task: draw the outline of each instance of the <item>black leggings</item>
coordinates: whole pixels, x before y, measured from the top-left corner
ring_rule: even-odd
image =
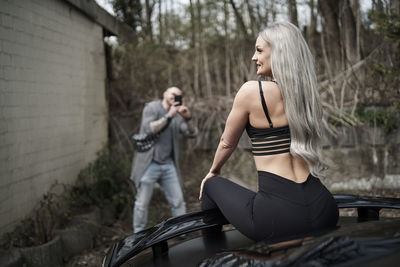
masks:
[[[201,206],[202,210],[206,210],[218,208],[222,214],[220,217],[208,218],[208,222],[224,224],[229,222],[244,235],[256,241],[267,239],[267,238],[289,236],[335,226],[338,220],[338,209],[336,203],[331,194],[321,182],[319,179],[310,174],[304,183],[296,183],[290,180],[269,172],[259,171],[259,191],[256,193],[226,179],[221,177],[214,177],[207,180],[204,186],[201,202]]]

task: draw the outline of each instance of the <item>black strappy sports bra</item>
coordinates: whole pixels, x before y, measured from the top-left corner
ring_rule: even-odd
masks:
[[[252,152],[254,156],[262,156],[286,153],[290,152],[290,144],[291,142],[289,126],[286,126],[274,128],[268,112],[267,106],[264,97],[262,89],[261,81],[259,81],[259,88],[261,99],[261,103],[265,114],[269,123],[270,128],[255,128],[248,122],[246,129],[247,133],[251,140],[252,144]]]

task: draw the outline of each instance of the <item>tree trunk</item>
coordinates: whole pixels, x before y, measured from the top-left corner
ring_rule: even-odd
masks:
[[[200,61],[199,50],[200,49],[196,48],[196,53],[194,65],[194,71],[193,75],[194,75],[193,83],[194,94],[199,97],[201,97],[200,87],[199,80],[199,69]]]
[[[202,26],[201,25],[201,5],[199,0],[197,0],[196,3],[196,9],[197,13],[196,20],[196,33],[197,39],[195,45],[196,46],[195,53],[196,54],[195,58],[196,58],[195,62],[194,81],[194,87],[195,91],[199,97],[203,95],[202,94],[200,84],[200,70],[201,54],[200,56],[201,50],[201,44],[202,40],[201,33]]]
[[[317,52],[316,48],[319,47],[319,43],[317,28],[317,16],[315,10],[316,9],[315,2],[314,0],[308,0],[308,4],[310,11],[310,25],[305,28],[306,32],[305,33],[306,39],[309,45],[311,51],[314,56],[316,56]]]
[[[219,95],[223,95],[220,93],[223,91],[224,87],[224,83],[222,78],[220,59],[220,58],[216,56],[212,58],[212,66],[211,64],[212,72],[210,72],[215,74],[215,83],[211,85],[215,85],[211,88],[214,88],[214,93]]]
[[[311,9],[310,16],[310,24],[311,32],[316,32],[317,24],[317,17],[315,13],[315,4],[314,0],[310,0],[309,3],[310,11]]]
[[[245,2],[247,7],[248,15],[249,13],[250,25],[251,35],[254,36],[255,36],[256,32],[256,28],[255,30],[256,24],[256,17],[255,19],[253,8],[250,3],[249,0],[245,0]]]
[[[391,14],[396,13],[394,14],[400,15],[400,1],[398,0],[391,0],[390,3]]]
[[[169,12],[168,7],[168,2],[167,0],[165,1],[164,10],[165,10],[164,13],[165,14],[164,17],[164,36],[166,41],[169,41],[170,37],[170,33],[169,22],[168,16]]]
[[[206,88],[206,94],[209,98],[210,97],[213,95],[212,91],[212,87],[210,71],[209,67],[208,56],[206,49],[203,44],[202,48],[203,60],[204,72]]]
[[[246,37],[244,38],[248,40],[250,39],[248,33],[247,28],[245,24],[242,16],[236,6],[234,2],[234,0],[230,0],[230,3],[234,12],[237,23],[238,24],[240,29],[244,35]]]
[[[162,0],[159,0],[158,11],[158,15],[159,31],[159,43],[163,43],[163,31],[162,14]]]
[[[276,17],[277,13],[275,6],[275,1],[271,1],[270,4],[270,10],[272,14],[272,21],[274,22],[276,21]]]
[[[384,7],[382,1],[383,0],[372,0],[373,6],[373,10],[377,11],[378,12],[384,12]]]
[[[263,17],[260,10],[260,4],[261,3],[257,2],[256,7],[256,13],[257,17],[256,22],[256,34],[263,30],[262,27],[262,25],[267,25],[267,18]]]
[[[355,19],[350,5],[349,0],[341,0],[342,7],[341,5],[342,10],[341,14],[341,22],[343,35],[344,51],[345,56],[346,66],[350,66],[354,64],[360,60],[359,51],[357,44],[357,28]]]
[[[197,21],[192,0],[190,0],[190,7],[189,5],[191,20],[191,47],[192,47],[195,54],[194,68],[193,77],[193,91],[196,96],[200,96],[199,87],[199,69],[200,59],[198,46],[196,43],[196,31],[199,27],[196,23]]]
[[[225,0],[224,3],[224,20],[225,40],[225,95],[229,97],[231,93],[231,89],[230,64],[230,58],[229,53],[230,49],[230,45],[228,25],[229,14],[228,10],[227,1]]]
[[[146,20],[145,33],[146,37],[150,40],[153,40],[152,31],[152,23],[151,18],[153,10],[155,3],[155,2],[150,3],[150,0],[146,0],[145,2]]]
[[[317,21],[317,17],[315,13],[315,4],[314,0],[309,0],[308,3],[310,11],[310,26],[308,26],[306,34],[306,37],[310,44],[310,46],[313,41],[314,37],[316,33]]]
[[[362,25],[361,20],[360,5],[359,0],[351,0],[351,7],[355,16],[356,26],[356,43],[357,51],[358,61],[361,60],[362,56],[361,55],[361,29]]]
[[[296,0],[287,0],[288,9],[289,13],[290,22],[296,25],[297,26],[299,26],[298,19],[297,7]]]
[[[194,48],[196,44],[195,45],[196,39],[196,30],[195,28],[196,20],[195,16],[194,11],[192,0],[190,0],[189,4],[189,8],[191,21],[191,45],[190,43],[191,48]]]
[[[329,45],[326,50],[329,61],[332,66],[332,70],[335,72],[341,70],[341,52],[340,39],[341,41],[340,35],[340,31],[338,23],[338,19],[339,5],[338,1],[334,0],[318,0],[319,8],[321,12],[324,19],[326,34],[326,43]]]

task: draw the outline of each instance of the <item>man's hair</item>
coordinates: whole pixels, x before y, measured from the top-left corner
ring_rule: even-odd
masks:
[[[292,155],[301,157],[306,161],[313,175],[321,177],[324,166],[321,149],[321,140],[323,131],[321,122],[322,118],[322,109],[317,88],[317,81],[316,77],[313,57],[306,42],[303,37],[299,29],[294,25],[288,22],[280,22],[271,24],[259,34],[271,47],[271,69],[273,77],[277,82],[280,88],[283,97],[285,113],[289,124],[291,136],[291,142],[290,151]]]

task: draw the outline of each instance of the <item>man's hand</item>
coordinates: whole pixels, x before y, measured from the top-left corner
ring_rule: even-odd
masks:
[[[190,112],[188,108],[189,107],[187,107],[183,105],[182,105],[178,107],[178,112],[183,118],[187,120],[191,118]]]
[[[178,106],[179,102],[174,102],[173,105],[171,105],[168,111],[168,116],[171,118],[173,118],[179,111],[180,106]]]

